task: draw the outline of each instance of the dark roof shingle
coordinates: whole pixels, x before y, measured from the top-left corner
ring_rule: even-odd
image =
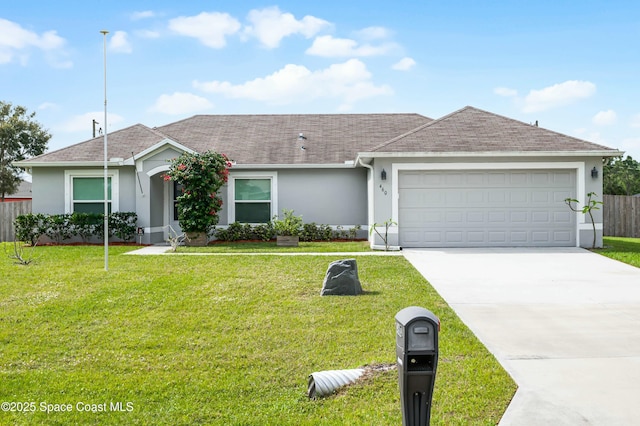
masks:
[[[375,147],[371,152],[453,152],[554,152],[597,151],[616,150],[535,126],[472,107],[468,106],[446,116],[426,124]]]
[[[290,115],[198,115],[185,120],[159,127],[158,130],[176,141],[197,151],[211,149],[227,154],[240,164],[336,164],[355,159],[357,152],[369,149],[401,134],[433,120],[418,114],[320,114],[314,115],[294,114]],[[301,132],[306,139],[297,139]]]
[[[129,158],[167,139],[199,152],[211,150],[226,154],[239,164],[339,164],[356,159],[358,153],[372,152],[381,153],[418,153],[565,152],[605,151],[618,152],[612,149],[471,107],[466,107],[435,121],[418,114],[301,114],[279,115],[198,115],[153,129],[139,124],[108,134],[108,157]],[[27,160],[21,163],[41,163],[97,161],[103,159],[103,136],[80,143]],[[297,138],[302,132],[304,139]]]

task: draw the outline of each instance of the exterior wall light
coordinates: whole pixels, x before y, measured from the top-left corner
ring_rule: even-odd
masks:
[[[381,180],[386,180],[387,176],[386,170],[382,169],[381,174]]]
[[[593,179],[597,179],[598,177],[598,171],[596,167],[595,168],[595,165],[591,171],[591,176]]]

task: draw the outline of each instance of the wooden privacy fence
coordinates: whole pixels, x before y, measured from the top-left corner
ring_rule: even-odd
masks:
[[[626,237],[640,238],[640,196],[603,195],[603,235],[607,236]]]
[[[31,199],[26,201],[4,202],[0,202],[0,242],[13,241],[15,236],[15,232],[13,223],[17,216],[31,213],[32,209],[32,203]]]

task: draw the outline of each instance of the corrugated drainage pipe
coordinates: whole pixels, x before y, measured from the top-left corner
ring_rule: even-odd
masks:
[[[331,394],[337,389],[341,387],[354,382],[365,373],[365,369],[349,369],[347,370],[330,370],[312,373],[309,377],[308,382],[308,397],[313,399]]]

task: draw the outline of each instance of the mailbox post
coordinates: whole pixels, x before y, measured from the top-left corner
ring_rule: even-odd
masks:
[[[435,380],[438,357],[438,345],[439,319],[429,310],[416,306],[403,309],[396,314],[396,351],[402,412],[403,426],[425,426],[430,424],[431,404]]]

